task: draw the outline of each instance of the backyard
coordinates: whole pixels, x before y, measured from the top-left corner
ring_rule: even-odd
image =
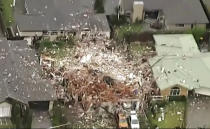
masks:
[[[140,23],[136,23],[134,24],[126,24],[119,26],[116,27],[115,32],[116,37],[118,40],[122,40],[127,36],[131,34],[138,33],[140,33],[142,29],[142,25]]]
[[[14,20],[13,15],[13,7],[12,9],[13,0],[1,0],[0,3],[0,13],[2,10],[2,13],[3,21],[6,27],[8,27],[12,24]]]
[[[153,110],[152,112],[154,113],[149,113],[148,118],[152,127],[167,128],[174,128],[178,127],[181,128],[185,127],[185,110],[186,102],[182,101],[170,101],[156,107],[158,108],[155,109],[151,109]]]
[[[43,40],[38,43],[36,47],[38,49],[38,53],[41,54],[45,54],[43,55],[49,56],[53,58],[59,59],[67,56],[67,54],[71,54],[71,50],[73,49],[74,43],[74,39],[72,38],[66,41],[63,40],[55,41],[52,42],[48,40]]]

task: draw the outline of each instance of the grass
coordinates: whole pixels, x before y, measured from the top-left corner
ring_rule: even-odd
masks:
[[[144,51],[145,47],[144,49],[144,45],[143,47],[140,43],[131,43],[130,45],[130,49],[132,54],[134,55],[138,54],[136,55],[141,55]]]
[[[120,26],[116,28],[115,33],[116,33],[116,37],[118,40],[122,40],[127,36],[133,33],[140,33],[142,29],[142,25],[140,23],[136,23],[134,24],[125,24]]]
[[[173,128],[180,127],[182,128],[185,123],[185,119],[184,121],[185,115],[185,108],[186,102],[180,101],[170,101],[164,106],[163,107],[165,111],[165,120],[160,122],[158,122],[158,117],[162,116],[161,115],[161,113],[159,109],[157,113],[156,112],[156,117],[152,117],[151,113],[148,118],[150,122],[153,127],[158,126],[160,128]],[[181,112],[181,114],[177,114],[177,112]]]
[[[194,28],[190,30],[188,30],[185,32],[183,33],[189,34],[193,34],[194,37],[197,43],[201,42],[200,41],[200,38],[203,37],[206,32],[206,29],[205,28],[201,28],[198,27]]]
[[[38,50],[39,54],[43,54],[54,58],[62,58],[68,55],[69,54],[67,50],[70,49],[72,49],[74,45],[74,43],[73,38],[72,40],[66,41],[54,41],[52,42],[48,40],[44,40],[38,43],[39,44],[38,46]]]
[[[57,101],[55,101],[53,107],[52,123],[53,126],[57,126],[62,124],[66,124],[67,122],[65,118],[62,114],[63,114],[62,104]]]
[[[12,24],[14,20],[13,13],[13,8],[10,6],[13,4],[13,0],[0,0],[0,7],[3,13],[2,15],[3,17],[3,21],[7,28],[8,27],[12,25],[10,24]]]
[[[15,128],[15,126],[16,125],[12,124],[11,120],[7,119],[7,124],[4,124],[0,125],[0,128],[2,129],[5,128],[3,129],[8,128]]]

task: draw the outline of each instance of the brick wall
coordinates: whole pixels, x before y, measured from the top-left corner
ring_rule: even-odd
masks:
[[[188,96],[188,89],[178,85],[171,87],[164,90],[161,90],[161,95],[165,97],[170,96],[170,94],[171,88],[175,87],[179,87],[181,89],[180,94],[180,96]]]

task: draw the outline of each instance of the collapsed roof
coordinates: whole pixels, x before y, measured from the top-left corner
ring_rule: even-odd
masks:
[[[16,10],[15,14],[15,18],[20,31],[53,31],[63,30],[74,31],[83,29],[87,29],[99,31],[109,31],[110,29],[105,15],[101,14],[94,14],[93,3],[94,5],[94,0],[23,0],[26,2],[22,3],[25,7],[21,7],[25,9],[21,12]],[[16,4],[16,9],[21,8],[20,4]],[[18,2],[20,3],[20,1],[16,1]]]
[[[183,36],[185,40],[182,40],[183,42],[176,40],[178,42],[173,42],[174,46],[178,45],[183,44],[179,49],[175,47],[174,47],[168,48],[173,51],[172,52],[172,53],[176,51],[180,53],[180,50],[188,50],[184,52],[193,53],[195,50],[196,52],[197,53],[182,55],[183,54],[177,55],[172,55],[167,51],[169,50],[163,48],[166,46],[161,47],[164,49],[158,49],[157,48],[157,52],[166,50],[167,55],[161,55],[163,54],[158,55],[150,60],[150,64],[153,70],[154,77],[156,80],[158,87],[162,90],[169,88],[175,85],[180,85],[188,89],[191,89],[210,88],[210,78],[209,80],[210,74],[210,53],[203,53],[197,52],[198,50],[193,49],[189,49],[190,46],[194,46],[197,44],[191,39],[191,35],[180,34],[178,35],[168,34],[170,35],[153,35],[157,46],[162,43],[160,42],[168,40],[169,45],[172,41],[170,41],[177,38],[177,36],[181,37]],[[157,40],[155,37],[159,37],[158,39],[162,39],[164,40]],[[173,37],[170,40],[169,37]],[[188,37],[189,41],[186,40]],[[188,44],[191,43],[191,45]]]
[[[0,72],[1,70],[0,79],[0,102],[1,102],[8,98],[11,98],[26,104],[30,101],[47,101],[54,100],[55,98],[55,93],[53,89],[53,88],[48,81],[40,79],[40,75],[41,67],[39,66],[38,59],[35,55],[35,51],[29,48],[28,49],[27,42],[25,41],[12,41],[0,40]]]

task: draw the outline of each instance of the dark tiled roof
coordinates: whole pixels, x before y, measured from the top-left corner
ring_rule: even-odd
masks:
[[[94,0],[25,0],[26,10],[24,11],[29,13],[23,13],[15,12],[15,18],[20,30],[23,31],[40,31],[47,30],[51,31],[64,30],[79,30],[83,28],[88,28],[93,29],[97,28],[98,31],[109,31],[109,26],[105,16],[98,16],[94,14],[93,3],[94,5]],[[94,24],[95,22],[100,22],[100,21],[104,21],[103,25],[99,24]],[[97,17],[101,17],[99,21]],[[17,7],[15,8],[19,8],[21,7]]]
[[[8,98],[12,98],[16,100],[24,103],[28,103],[30,101],[45,101],[54,100],[55,98],[55,93],[52,86],[49,82],[40,78],[41,67],[39,66],[38,59],[35,55],[35,51],[29,48],[27,45],[26,41],[12,41],[0,40],[0,73],[1,71],[0,78],[0,101],[3,101]]]
[[[147,11],[158,10],[162,10],[164,14],[168,24],[192,24],[207,23],[209,22],[207,17],[201,4],[199,0],[121,0],[124,9],[128,11],[132,11],[133,7],[133,1],[143,1],[144,3],[144,10]],[[108,8],[115,8],[111,6],[108,5],[112,4],[111,2],[111,1],[114,2],[113,5],[115,5],[119,3],[119,0],[104,0],[106,1],[105,8],[108,14],[112,12],[113,13],[115,12],[109,10],[114,10]]]
[[[202,6],[199,0],[143,0],[144,2],[144,6],[145,10],[162,10],[165,15],[167,22],[171,24],[182,24],[203,23],[207,23],[209,22]]]

